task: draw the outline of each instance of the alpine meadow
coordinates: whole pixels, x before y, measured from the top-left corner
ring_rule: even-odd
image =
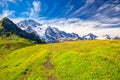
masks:
[[[23,41],[12,41],[0,43],[0,80],[119,80],[120,78],[120,42],[117,40],[95,40],[91,41],[80,41],[66,42],[50,44],[38,44],[36,45],[32,43],[28,43]],[[7,47],[9,44],[9,48]]]

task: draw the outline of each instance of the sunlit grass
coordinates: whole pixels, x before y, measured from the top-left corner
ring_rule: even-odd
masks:
[[[40,44],[32,46],[26,44],[26,46],[21,46],[19,45],[23,43],[13,42],[11,42],[11,48],[9,54],[7,54],[0,64],[0,80],[44,80],[48,80],[48,76],[51,74],[59,80],[119,80],[120,78],[120,41],[118,40],[92,40],[90,41],[80,41],[66,42],[50,44]],[[51,65],[53,66],[52,70],[47,71],[47,70],[44,65],[48,58],[50,58]],[[0,43],[0,51],[4,50],[6,52],[1,52],[1,54],[5,54],[7,52],[6,49],[2,43]]]

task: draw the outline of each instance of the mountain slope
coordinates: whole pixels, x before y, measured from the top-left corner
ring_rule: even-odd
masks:
[[[15,24],[10,20],[6,17],[4,18],[0,21],[0,36],[4,36],[9,37],[13,35],[24,38],[35,41],[38,43],[41,43],[42,42],[39,38],[34,32],[32,33],[28,33],[24,31],[17,27],[17,25]]]
[[[0,80],[52,80],[50,79],[57,80],[94,80],[119,80],[120,78],[119,74],[120,66],[120,53],[119,55],[120,49],[120,42],[116,40],[100,40],[102,41],[96,40],[92,40],[94,41],[77,41],[60,43],[50,44],[41,45],[41,44],[24,48],[13,50],[15,51],[10,52],[2,62],[0,62]]]

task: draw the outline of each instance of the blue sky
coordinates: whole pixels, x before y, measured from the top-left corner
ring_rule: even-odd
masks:
[[[44,24],[47,24],[65,31],[70,32],[75,32],[79,34],[85,34],[88,32],[90,32],[98,34],[102,33],[107,34],[113,34],[120,35],[120,0],[1,0],[0,3],[0,19],[4,17],[8,17],[14,21],[14,22],[18,22],[22,20],[31,18],[36,20]],[[103,32],[99,32],[102,31],[103,29]]]
[[[74,13],[78,9],[86,4],[86,1],[84,0],[79,1],[81,0],[51,0],[53,1],[49,0],[2,0],[0,3],[0,12],[2,15],[3,11],[8,10],[12,12],[13,10],[14,15],[12,16],[10,14],[10,17],[26,17],[26,18],[29,17],[39,17],[54,18],[66,18],[73,17],[75,16],[71,14]],[[87,17],[85,16],[81,16],[81,18]],[[77,16],[79,15],[74,15]]]

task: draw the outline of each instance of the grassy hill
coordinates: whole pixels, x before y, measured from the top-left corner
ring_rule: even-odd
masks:
[[[118,40],[94,40],[92,41],[80,41],[68,42],[49,44],[40,44],[34,45],[31,43],[30,43],[23,41],[15,42],[10,41],[8,42],[0,41],[0,80],[120,80],[120,41]],[[4,58],[3,56],[4,54]]]

